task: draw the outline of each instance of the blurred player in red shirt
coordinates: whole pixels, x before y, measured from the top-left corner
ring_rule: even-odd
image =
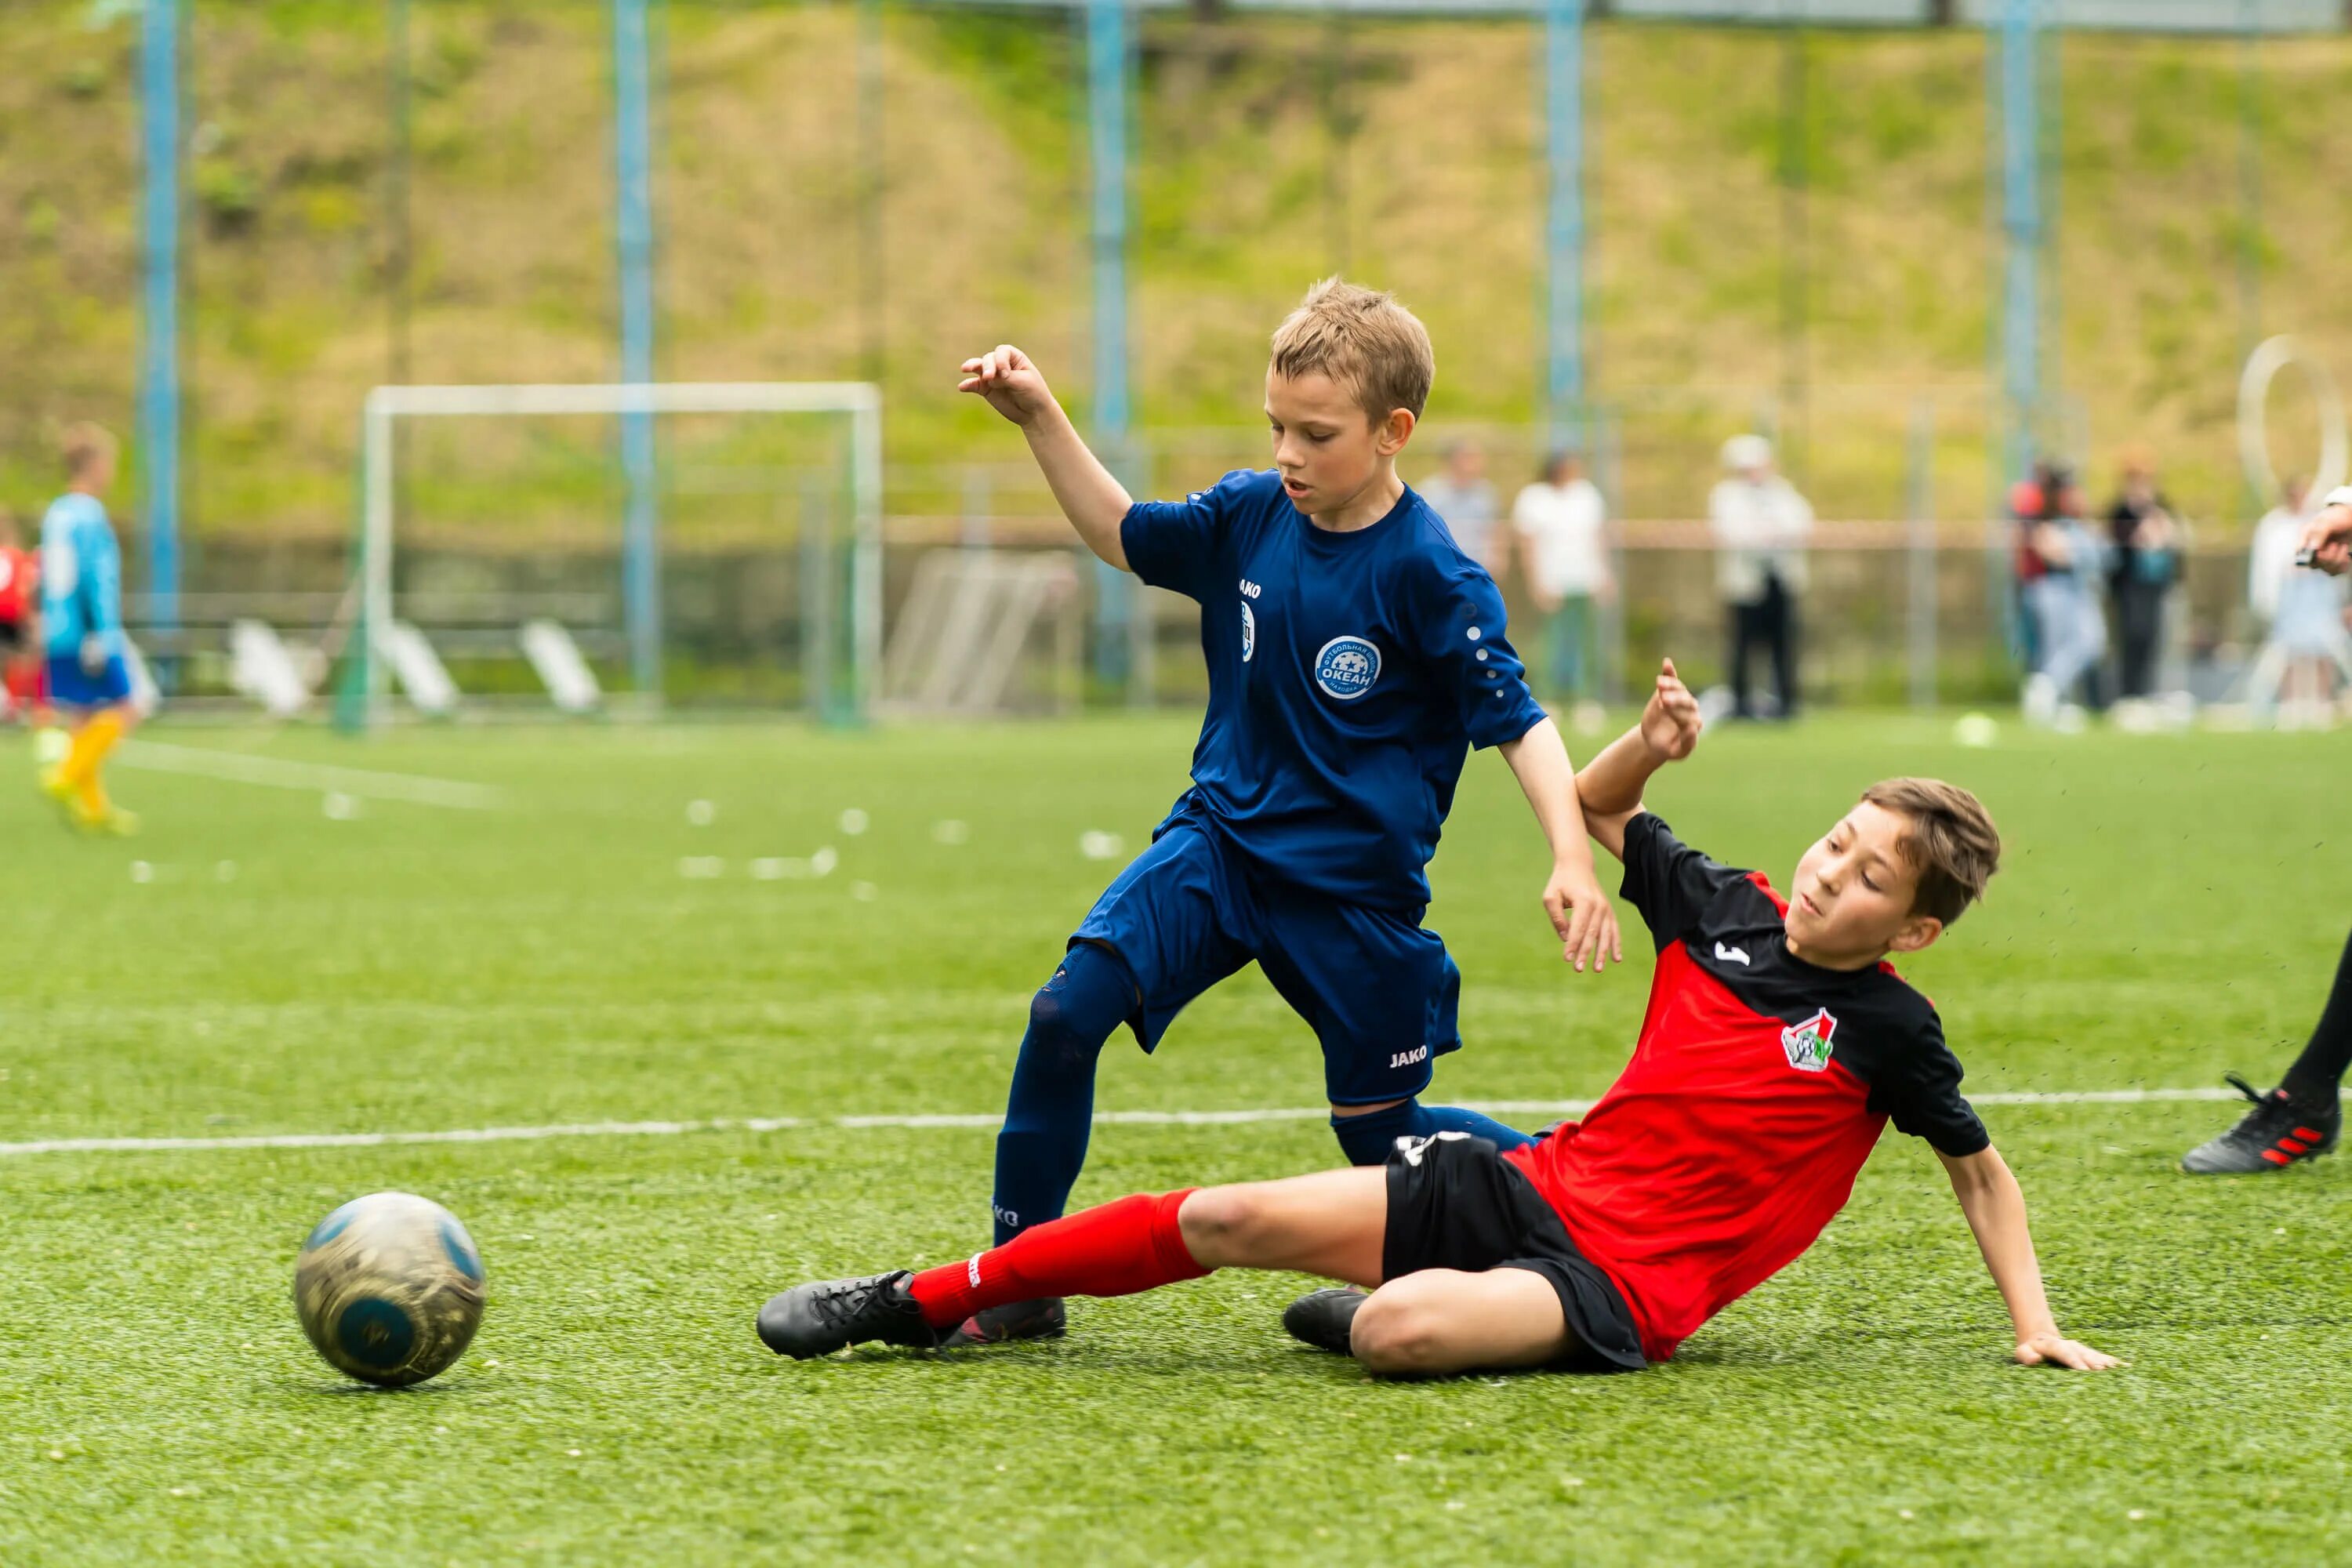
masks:
[[[24,548],[15,514],[0,506],[0,680],[5,680],[6,705],[0,717],[27,716],[37,731],[47,731],[55,726],[47,701],[38,633],[38,556]]]

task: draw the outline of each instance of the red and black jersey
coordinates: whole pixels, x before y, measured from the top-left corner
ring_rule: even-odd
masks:
[[[20,625],[26,620],[39,604],[37,556],[19,548],[0,548],[0,623]]]
[[[1959,1089],[1961,1068],[1946,1045],[1934,1006],[1884,963],[1859,972],[1822,969],[1788,951],[1783,901],[1761,874],[1726,868],[1685,845],[1656,816],[1638,813],[1625,830],[1623,897],[1643,914],[1659,951],[1648,1007],[1631,1062],[1584,1119],[1509,1155],[1556,1208],[1579,1247],[1615,1282],[1633,1312],[1648,1359],[1664,1360],[1707,1319],[1801,1255],[1842,1207],[1887,1120],[1956,1158],[1985,1150],[1990,1140]]]

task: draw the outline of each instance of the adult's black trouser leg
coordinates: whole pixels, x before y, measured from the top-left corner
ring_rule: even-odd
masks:
[[[2336,1103],[2347,1068],[2352,1068],[2352,941],[2348,939],[2322,1015],[2305,1049],[2286,1073],[2284,1083],[2293,1100],[2316,1107],[2326,1107]]]
[[[1794,717],[1799,702],[1796,666],[1797,612],[1794,598],[1777,574],[1768,578],[1768,589],[1762,610],[1765,637],[1770,649],[1776,693],[1782,719]]]
[[[2165,585],[2127,580],[2118,584],[2113,598],[2120,640],[2120,695],[2126,698],[2145,698],[2154,691],[2156,665],[2160,646]]]
[[[1749,652],[1758,639],[1759,605],[1746,603],[1734,603],[1727,605],[1729,639],[1729,679],[1737,714],[1742,718],[1752,717],[1754,712],[1748,677]]]

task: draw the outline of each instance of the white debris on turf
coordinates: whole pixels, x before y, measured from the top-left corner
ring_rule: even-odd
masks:
[[[1124,852],[1124,840],[1120,835],[1097,830],[1089,830],[1079,836],[1078,846],[1080,853],[1089,860],[1108,860],[1118,857]]]
[[[696,799],[688,803],[686,809],[686,819],[691,826],[708,826],[716,820],[716,804],[707,799]]]
[[[1955,742],[1961,746],[1980,749],[1995,745],[1999,735],[1999,724],[1990,715],[1973,710],[1955,721],[1953,735]]]
[[[142,885],[153,881],[154,868],[150,863],[143,860],[134,860],[131,865],[129,870],[130,879],[134,883]]]
[[[863,809],[856,807],[848,807],[842,812],[838,819],[838,828],[845,836],[855,837],[862,835],[870,827],[870,816]]]
[[[853,900],[862,902],[872,902],[878,896],[878,890],[876,885],[867,881],[855,881],[849,885],[848,891]]]
[[[933,823],[932,837],[935,842],[949,846],[963,845],[969,838],[969,826],[964,821],[954,819],[945,819]]]
[[[322,795],[321,804],[322,814],[331,821],[354,821],[361,814],[361,804],[356,797],[340,791],[328,791]]]
[[[811,875],[821,878],[830,875],[837,867],[840,858],[837,852],[831,845],[819,847],[812,856],[808,863]]]
[[[723,876],[725,866],[723,858],[717,857],[682,857],[677,863],[678,872],[682,877],[691,879],[709,879]]]

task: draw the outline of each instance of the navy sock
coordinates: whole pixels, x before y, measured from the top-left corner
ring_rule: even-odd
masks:
[[[1415,1098],[1378,1111],[1352,1116],[1333,1115],[1330,1123],[1342,1149],[1351,1163],[1365,1165],[1384,1163],[1399,1137],[1429,1137],[1442,1131],[1458,1131],[1494,1142],[1505,1152],[1534,1142],[1534,1138],[1470,1110],[1449,1106],[1424,1106]]]
[[[994,1243],[1001,1246],[1026,1228],[1059,1217],[1086,1157],[1090,1130],[1094,1080],[1099,1052],[1111,1033],[1136,1009],[1138,993],[1124,963],[1108,949],[1084,943],[1070,949],[1051,980],[1035,994],[1013,1077],[1004,1123],[997,1140],[992,1204]]]
[[[1445,1131],[1460,1131],[1494,1142],[1501,1152],[1506,1152],[1537,1142],[1534,1136],[1504,1124],[1473,1110],[1451,1106],[1424,1107],[1424,1114],[1428,1121],[1428,1133]]]

